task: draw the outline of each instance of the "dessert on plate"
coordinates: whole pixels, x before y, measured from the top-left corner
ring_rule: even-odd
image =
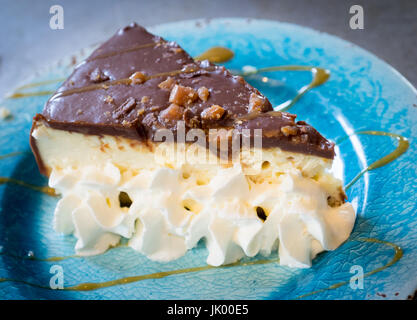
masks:
[[[335,155],[334,146],[312,127],[289,113],[274,111],[268,99],[239,76],[232,75],[229,71],[208,61],[196,61],[175,43],[149,33],[141,26],[132,24],[120,30],[79,65],[46,104],[42,113],[34,117],[30,138],[30,143],[41,173],[49,177],[49,185],[61,195],[54,212],[54,229],[65,234],[73,234],[77,239],[75,250],[78,255],[96,255],[119,243],[122,237],[129,239],[129,246],[153,260],[168,261],[181,257],[201,240],[205,241],[208,251],[207,263],[216,266],[231,263],[245,256],[266,255],[278,249],[280,264],[295,267],[308,267],[315,256],[323,250],[333,250],[347,239],[354,225],[355,211],[346,198],[341,182],[329,172]]]

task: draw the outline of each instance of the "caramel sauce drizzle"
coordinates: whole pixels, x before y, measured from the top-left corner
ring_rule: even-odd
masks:
[[[213,63],[222,63],[226,62],[230,60],[234,57],[234,52],[231,50],[227,48],[223,47],[212,47],[207,50],[195,58],[193,59],[198,61],[207,60],[208,60]]]
[[[23,181],[12,178],[4,177],[0,177],[0,185],[8,183],[10,183],[43,193],[50,196],[57,196],[57,195],[54,189],[47,186],[38,186],[27,183]],[[0,156],[0,160],[11,157],[17,156],[29,152],[23,151],[15,151],[17,152],[12,152],[7,154],[1,155]]]
[[[216,267],[208,265],[200,267],[187,268],[174,270],[142,275],[122,278],[114,280],[104,282],[92,283],[83,283],[73,286],[64,288],[64,290],[75,291],[90,291],[113,286],[126,284],[150,279],[160,279],[169,276],[173,275],[191,273],[204,271],[212,269],[221,268],[227,268],[239,266],[245,266],[265,264],[272,263],[276,263],[279,261],[275,259],[264,259],[266,260],[261,260],[246,262],[238,262],[226,265],[220,267]]]
[[[330,76],[330,72],[322,68],[311,66],[287,65],[289,66],[279,66],[262,68],[252,71],[242,73],[241,76],[247,76],[259,73],[278,71],[310,71],[313,75],[312,81],[307,85],[301,88],[293,99],[285,102],[275,108],[280,111],[286,111],[290,108],[308,91],[326,82]],[[74,94],[84,92],[102,89],[106,89],[110,86],[117,85],[128,85],[132,84],[132,80],[128,78],[124,79],[120,79],[78,88],[71,89],[56,93],[51,99],[52,100],[57,98]],[[207,50],[195,58],[196,61],[207,60],[213,63],[223,63],[228,61],[234,57],[233,51],[227,48],[221,47],[212,47]],[[87,60],[88,61],[105,58],[154,46],[162,44],[162,42],[155,42],[136,46],[122,50],[99,55]],[[7,98],[14,99],[34,96],[51,95],[55,91],[39,91],[37,92],[27,92],[29,93],[16,92]],[[168,76],[174,76],[188,71],[176,70],[173,71],[161,73],[146,77],[145,81],[154,78]],[[18,91],[25,88],[30,88],[51,83],[62,81],[64,79],[55,79],[26,85],[18,88]]]
[[[17,152],[12,152],[7,154],[1,155],[0,156],[0,160],[5,159],[7,158],[16,156],[27,153],[28,155],[29,153],[30,152],[22,151],[15,151]]]
[[[137,51],[141,49],[152,47],[155,47],[163,44],[167,42],[160,41],[156,41],[158,42],[153,42],[140,45],[133,46],[129,48],[127,48],[120,50],[107,53],[95,56],[86,60],[88,62],[96,60],[110,57],[123,54],[125,53]]]
[[[214,47],[202,53],[202,54],[194,59],[198,61],[206,59],[213,63],[220,63],[225,62],[233,58],[234,54],[230,49],[219,47]],[[7,97],[9,99],[15,99],[36,96],[50,95],[55,93],[55,91],[43,91],[23,93],[18,91],[25,89],[37,87],[40,86],[65,81],[65,79],[55,79],[51,80],[36,82],[21,86],[17,88],[15,93]],[[57,94],[51,99],[76,93],[101,89],[107,89],[107,86],[121,84],[128,85],[132,83],[132,79],[121,79],[94,85],[92,85],[74,89],[67,90]],[[117,55],[163,44],[165,42],[155,42],[136,46],[122,50],[99,55],[89,59],[86,61],[92,61]],[[172,76],[185,72],[180,70],[168,72],[152,75],[154,76],[149,76],[147,80],[158,77],[168,76]]]
[[[89,283],[81,283],[73,286],[65,287],[61,290],[72,291],[91,291],[114,286],[127,284],[152,279],[159,279],[174,275],[193,273],[205,271],[213,269],[218,269],[242,266],[260,265],[280,262],[276,259],[263,259],[265,260],[260,260],[245,262],[238,262],[218,267],[208,265],[199,267],[188,268],[159,272],[142,275],[121,278],[109,281]],[[400,260],[403,255],[403,250],[397,245],[393,243],[373,238],[361,238],[354,241],[357,241],[382,244],[390,247],[394,249],[394,256],[388,263],[365,274],[364,277],[368,277],[379,272],[384,270],[393,265]],[[304,294],[296,298],[297,299],[303,298],[328,290],[336,289],[349,283],[349,281],[342,281],[325,288]],[[12,282],[21,283],[35,287],[46,289],[50,289],[49,287],[36,284],[17,279],[0,278],[0,282]],[[69,256],[65,257],[54,257],[46,259],[36,259],[40,261],[58,261],[66,259],[74,256]]]
[[[393,265],[401,259],[403,255],[403,250],[397,245],[393,243],[373,238],[363,238],[355,240],[357,241],[365,242],[382,244],[394,248],[394,256],[389,262],[384,265],[364,274],[364,278],[375,274],[384,270]],[[342,281],[329,286],[329,287],[310,292],[297,297],[296,299],[300,299],[320,293],[326,291],[336,289],[343,286],[348,284],[350,281]]]
[[[29,286],[44,289],[51,289],[50,287],[41,285],[34,283],[28,282],[24,280],[17,279],[1,278],[0,279],[0,283],[5,282],[11,282],[25,284]]]
[[[34,92],[29,92],[25,93],[19,92],[14,93],[7,97],[9,99],[14,99],[30,97],[35,96],[39,96],[50,95],[54,93],[56,91],[38,91]]]
[[[76,255],[64,256],[56,256],[48,258],[39,258],[35,256],[21,256],[10,253],[2,252],[0,252],[0,255],[8,256],[17,259],[26,260],[30,260],[48,262],[52,262],[61,261],[73,258],[82,258],[84,257]]]
[[[399,157],[409,149],[409,143],[408,139],[403,136],[398,134],[381,131],[360,131],[353,134],[359,135],[359,134],[363,135],[367,135],[388,136],[394,138],[398,141],[398,145],[395,150],[379,159],[371,164],[360,172],[345,186],[345,190],[349,189],[352,186],[367,172],[381,167],[386,165],[393,161]],[[341,143],[351,136],[345,136],[336,143]]]
[[[0,177],[0,185],[8,183],[10,183],[24,187],[35,191],[43,193],[50,196],[57,196],[55,189],[51,188],[47,186],[39,186],[33,185],[23,181],[12,178],[4,177]]]
[[[119,85],[130,85],[135,83],[134,79],[127,78],[123,78],[125,79],[120,79],[87,86],[71,89],[56,93],[51,99],[51,101],[58,98],[78,93],[97,90],[102,89],[107,90],[110,86]],[[162,77],[174,76],[179,74],[192,73],[201,70],[200,68],[191,68],[186,70],[177,70],[159,73],[145,77],[144,81],[147,81],[151,79]]]
[[[313,76],[312,81],[307,85],[298,90],[297,95],[292,99],[285,102],[274,108],[279,111],[286,111],[291,108],[294,104],[298,102],[301,97],[306,93],[312,89],[325,83],[329,79],[330,75],[330,71],[322,68],[311,66],[289,65],[284,66],[280,66],[261,68],[251,71],[244,72],[240,75],[244,76],[248,76],[265,72],[284,71],[310,71]]]
[[[51,95],[56,91],[43,91],[23,93],[18,91],[26,89],[65,81],[65,78],[61,78],[59,79],[55,79],[37,82],[32,83],[21,86],[16,88],[16,92],[6,98],[12,99],[23,98],[27,97],[36,96]],[[110,57],[126,53],[131,52],[150,47],[155,47],[155,46],[163,44],[163,42],[159,41],[135,46],[121,50],[117,51],[110,52],[105,54],[98,55],[94,57],[86,60],[87,62],[96,60]]]
[[[51,84],[59,82],[62,82],[66,80],[65,78],[61,78],[59,79],[55,79],[42,81],[30,83],[16,88],[15,90],[18,91],[25,89],[32,88],[45,85]]]

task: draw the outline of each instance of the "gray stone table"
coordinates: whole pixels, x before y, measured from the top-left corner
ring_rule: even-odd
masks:
[[[16,0],[0,0],[0,97],[8,92],[39,68],[81,48],[105,39],[111,35],[120,27],[134,21],[146,26],[185,19],[225,17],[245,17],[269,19],[299,24],[332,34],[350,41],[374,53],[389,63],[401,73],[415,86],[417,85],[417,0],[359,0],[355,1],[297,0],[258,1],[252,0],[205,0],[136,1],[80,0],[67,1],[59,0],[50,1],[46,0],[30,1]],[[349,26],[349,8],[355,4],[360,4],[364,9],[364,30],[352,30]],[[50,15],[49,8],[56,3],[64,7],[64,30],[51,30],[49,26]]]

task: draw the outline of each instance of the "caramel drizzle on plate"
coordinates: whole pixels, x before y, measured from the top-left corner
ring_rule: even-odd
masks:
[[[199,61],[208,60],[213,63],[224,63],[230,60],[234,57],[234,52],[231,50],[227,48],[223,47],[212,47],[207,50],[195,58],[193,59]]]
[[[54,189],[47,186],[41,186],[33,185],[24,181],[12,178],[4,177],[0,177],[0,185],[4,184],[9,183],[21,186],[26,188],[32,190],[43,193],[50,196],[57,196],[57,194]]]
[[[403,254],[403,250],[397,245],[393,243],[373,238],[362,238],[355,241],[374,243],[382,244],[394,248],[394,256],[389,262],[384,265],[364,274],[364,278],[375,274],[384,270],[398,262],[402,258]],[[300,299],[320,293],[326,291],[336,289],[345,285],[349,284],[350,281],[342,281],[329,286],[329,287],[310,292],[299,296],[295,299]]]
[[[30,152],[24,151],[15,151],[17,152],[12,152],[7,154],[1,155],[0,156],[0,160],[8,158],[17,156],[23,154],[28,153],[26,154],[30,154]]]
[[[360,131],[353,133],[356,135],[361,135],[386,136],[394,138],[398,141],[398,145],[395,150],[372,163],[366,168],[360,172],[345,186],[345,190],[346,190],[353,186],[365,173],[370,171],[384,166],[395,160],[407,151],[409,147],[409,142],[407,138],[403,136],[398,134],[381,131]],[[351,136],[347,136],[342,138],[337,141],[338,144],[344,141]]]
[[[39,96],[50,95],[54,93],[56,91],[50,91],[44,90],[46,91],[40,91],[23,93],[21,92],[16,92],[7,97],[9,99],[13,99],[24,98],[28,97]]]
[[[57,196],[57,195],[54,189],[49,187],[50,186],[39,186],[28,183],[24,181],[12,178],[6,177],[0,177],[0,185],[4,184],[9,183],[21,186],[26,188],[32,190],[43,193],[50,196]],[[0,160],[2,160],[8,158],[17,156],[22,154],[29,153],[25,151],[15,151],[17,152],[12,152],[7,154],[1,155],[0,156]]]
[[[25,85],[23,85],[15,89],[17,91],[19,91],[25,89],[41,86],[55,83],[60,82],[62,82],[66,80],[65,78],[61,78],[59,79],[55,79],[42,81],[30,83]]]
[[[297,95],[292,99],[285,102],[274,108],[275,110],[280,111],[286,111],[291,108],[294,104],[298,102],[301,97],[310,90],[323,84],[329,79],[330,75],[330,71],[326,69],[313,66],[289,65],[283,65],[285,66],[280,66],[261,68],[251,71],[243,72],[241,76],[248,76],[252,75],[266,72],[283,71],[310,71],[313,76],[312,81],[307,85],[298,90]]]
[[[219,269],[235,267],[240,267],[273,263],[278,263],[279,259],[265,259],[246,262],[238,262],[218,267],[208,265],[204,266],[180,269],[159,272],[135,276],[121,278],[109,281],[88,283],[82,283],[64,288],[61,290],[72,291],[91,291],[114,286],[127,284],[152,279],[161,279],[173,275],[186,274],[206,271],[213,269]],[[403,255],[403,250],[397,245],[393,243],[373,238],[361,238],[353,241],[376,243],[390,247],[394,249],[394,256],[389,262],[382,266],[372,270],[364,275],[364,277],[368,277],[384,270],[393,265],[400,260]],[[328,290],[336,289],[349,283],[349,281],[343,281],[334,284],[328,287],[304,294],[296,298],[297,299],[303,298]],[[0,278],[0,282],[11,282],[22,283],[31,286],[46,289],[52,289],[49,287],[17,279]],[[61,261],[70,257],[54,257],[47,259],[37,259],[41,261]]]

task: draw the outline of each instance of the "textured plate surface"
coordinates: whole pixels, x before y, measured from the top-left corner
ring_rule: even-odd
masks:
[[[232,70],[240,70],[246,65],[261,67],[295,64],[323,67],[332,71],[328,82],[304,95],[289,111],[297,114],[299,120],[306,120],[332,141],[340,139],[359,130],[377,130],[400,134],[408,138],[411,145],[407,152],[390,164],[366,173],[347,191],[348,198],[357,208],[358,216],[354,230],[349,240],[336,250],[318,255],[312,268],[300,270],[282,267],[275,263],[245,265],[176,274],[157,279],[150,279],[89,291],[48,290],[51,278],[58,269],[63,268],[64,288],[85,282],[102,282],[126,277],[205,266],[206,250],[202,244],[178,260],[163,264],[154,262],[126,247],[115,248],[99,256],[48,261],[42,259],[73,254],[74,237],[56,234],[52,228],[53,212],[57,199],[22,185],[18,181],[44,187],[48,182],[39,174],[28,144],[32,115],[41,111],[48,95],[24,97],[4,100],[0,105],[11,111],[12,117],[0,122],[0,176],[16,179],[0,186],[0,278],[19,280],[0,282],[0,298],[7,299],[241,299],[293,299],[301,296],[306,299],[406,299],[417,287],[417,167],[416,163],[417,115],[417,94],[415,89],[400,75],[388,65],[369,53],[349,43],[334,37],[294,25],[269,21],[238,19],[218,19],[220,20],[179,22],[153,27],[150,31],[177,42],[194,56],[213,46],[223,46],[233,49],[236,57],[225,65]],[[337,146],[345,185],[371,163],[394,150],[398,143],[391,137],[354,135]],[[248,80],[268,96],[273,104],[277,105],[292,97],[298,89],[311,82],[310,72],[276,72],[265,74],[269,79],[265,83],[260,76]],[[61,79],[70,74],[74,61],[86,56],[90,50],[84,51],[36,74],[28,83]],[[349,285],[349,281],[361,268],[365,274],[389,263],[394,257],[394,247],[383,244],[358,241],[362,238],[374,238],[394,243],[403,249],[403,256],[398,262],[383,270],[365,277],[362,288]],[[49,82],[42,85],[20,88],[19,92],[52,91],[60,82]],[[35,259],[27,259],[28,252],[34,253]],[[264,258],[255,256],[251,261]]]

